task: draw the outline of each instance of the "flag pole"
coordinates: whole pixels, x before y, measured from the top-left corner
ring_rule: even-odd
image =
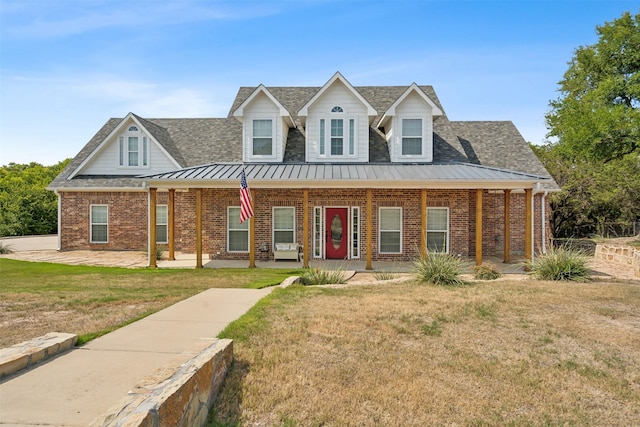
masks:
[[[242,163],[240,197],[241,205],[241,212],[240,221],[241,223],[248,219],[250,220],[249,225],[249,268],[255,268],[255,221],[249,218],[254,217],[254,201],[247,183],[244,162]]]

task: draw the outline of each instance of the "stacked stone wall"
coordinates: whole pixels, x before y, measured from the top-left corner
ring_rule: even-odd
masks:
[[[633,269],[635,277],[640,278],[640,250],[629,246],[610,244],[596,244],[595,258],[600,259],[617,264],[629,267]]]

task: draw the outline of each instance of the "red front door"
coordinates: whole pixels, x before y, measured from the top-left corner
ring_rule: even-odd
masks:
[[[326,234],[326,242],[325,246],[327,259],[343,259],[347,258],[348,234],[348,225],[347,221],[348,215],[348,208],[326,208],[326,220],[325,224]]]

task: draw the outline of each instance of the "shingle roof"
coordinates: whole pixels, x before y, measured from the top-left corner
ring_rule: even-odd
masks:
[[[444,113],[434,121],[434,164],[464,163],[506,170],[518,173],[548,177],[547,171],[512,123],[508,121],[449,121],[432,86],[418,86]],[[136,117],[140,122],[178,163],[186,168],[202,165],[242,161],[242,125],[232,114],[251,94],[256,87],[240,87],[227,118],[168,118],[156,119]],[[138,187],[140,180],[132,176],[115,178],[95,177],[94,181],[86,177],[75,177],[71,182],[66,179],[100,144],[123,119],[110,119],[87,144],[58,177],[50,184],[50,188],[104,187]],[[379,112],[373,123],[377,123],[388,108],[407,90],[410,86],[356,86],[355,89]],[[320,87],[266,87],[289,112],[296,125],[301,125],[296,112],[317,93]],[[289,131],[284,156],[284,163],[302,163],[305,157],[304,137],[300,129],[294,128]],[[373,163],[390,163],[390,157],[387,142],[378,129],[370,128],[369,161]],[[551,179],[544,186],[549,189],[558,189],[557,184]]]

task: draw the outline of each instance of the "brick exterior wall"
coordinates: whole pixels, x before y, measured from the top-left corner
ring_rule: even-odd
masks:
[[[367,259],[366,236],[367,222],[372,220],[372,260],[388,260],[407,261],[419,254],[421,227],[421,189],[372,189],[372,218],[367,218],[366,189],[310,189],[308,193],[309,233],[307,242],[303,242],[303,189],[252,189],[255,217],[255,255],[257,260],[273,259],[272,228],[272,207],[291,206],[295,208],[296,222],[295,234],[297,243],[308,245],[309,257],[313,258],[314,207],[360,207],[360,231],[359,236],[360,259]],[[127,250],[147,250],[148,192],[60,192],[62,214],[60,220],[62,249]],[[450,253],[471,256],[475,256],[475,222],[476,190],[432,190],[427,192],[427,207],[449,207],[449,235]],[[248,253],[227,252],[227,206],[239,206],[238,189],[202,189],[202,252],[216,259],[248,259]],[[483,255],[502,255],[504,220],[504,193],[485,191],[483,195]],[[193,254],[196,248],[195,233],[195,190],[175,192],[175,250]],[[378,222],[379,207],[402,207],[402,254],[378,254]],[[524,253],[524,193],[511,192],[511,252],[515,255]],[[93,244],[89,242],[89,212],[91,204],[105,204],[109,206],[109,239],[107,244]],[[542,213],[541,204],[542,196],[534,195],[534,249],[537,254],[542,248],[541,217]],[[157,204],[168,204],[168,191],[157,191]],[[550,238],[549,220],[550,212],[547,197],[546,216],[547,232],[545,237]]]

